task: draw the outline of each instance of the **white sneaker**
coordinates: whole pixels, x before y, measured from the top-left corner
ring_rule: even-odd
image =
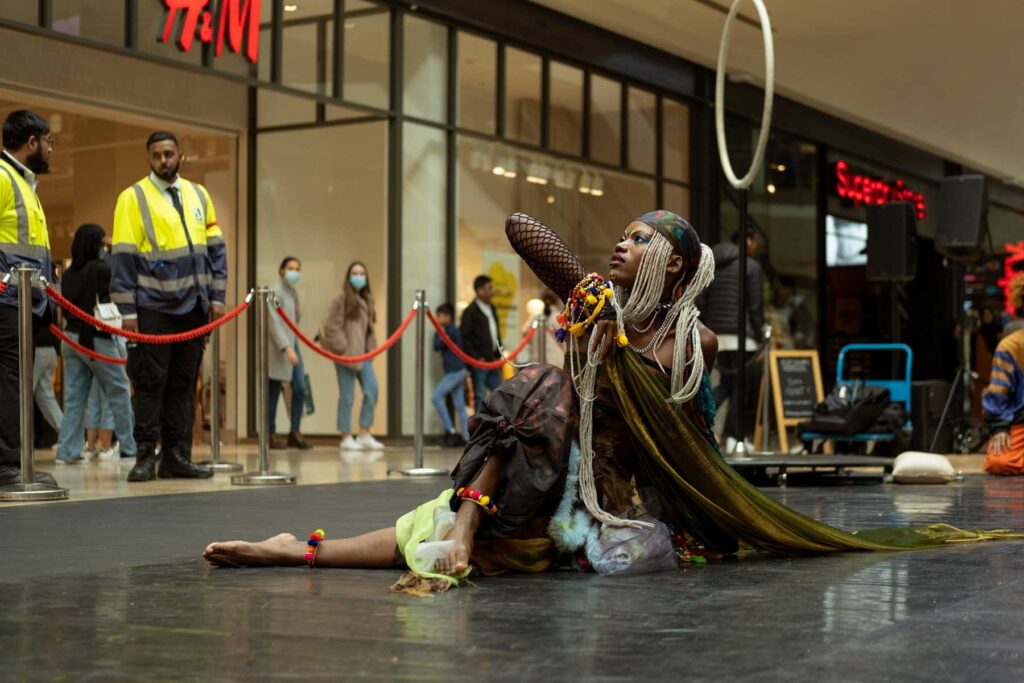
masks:
[[[108,449],[99,452],[98,457],[99,461],[105,461],[120,460],[120,446],[119,442],[113,445]]]
[[[339,447],[344,450],[363,450],[364,446],[351,435],[349,435],[340,441]]]
[[[80,455],[80,456],[83,461],[90,461],[95,458],[98,454],[98,450],[87,447],[84,447]]]
[[[734,437],[728,436],[725,443],[725,453],[729,454],[733,453],[737,442]]]
[[[358,437],[356,440],[361,447],[367,450],[380,450],[384,449],[384,445],[372,437],[372,435],[367,434]]]

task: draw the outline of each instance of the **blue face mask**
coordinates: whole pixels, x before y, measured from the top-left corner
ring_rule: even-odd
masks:
[[[294,270],[287,270],[284,275],[284,278],[289,285],[294,285],[300,281],[301,277],[300,271]]]
[[[349,276],[349,281],[351,285],[356,291],[360,291],[366,286],[367,282],[367,277],[364,275],[356,275],[354,274]]]

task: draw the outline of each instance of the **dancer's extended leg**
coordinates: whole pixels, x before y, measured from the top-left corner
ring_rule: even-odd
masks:
[[[405,566],[401,556],[396,553],[397,545],[395,528],[391,527],[349,538],[325,540],[319,546],[315,562],[316,566],[342,568],[389,568]],[[306,563],[305,559],[306,541],[286,532],[256,543],[242,541],[216,542],[207,546],[203,554],[204,558],[212,564],[219,566],[300,566]]]

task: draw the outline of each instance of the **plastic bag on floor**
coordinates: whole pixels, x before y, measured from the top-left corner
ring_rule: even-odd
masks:
[[[456,514],[448,508],[439,506],[434,511],[434,529],[429,539],[418,544],[415,551],[415,562],[422,571],[433,571],[436,561],[446,556],[454,546],[454,541],[442,540],[454,526]]]
[[[651,517],[643,517],[642,520],[652,523],[652,527],[639,529],[627,527],[614,527],[603,524],[597,537],[587,544],[586,552],[588,561],[598,574],[607,575],[637,574],[670,570],[678,568],[678,560],[666,525]]]

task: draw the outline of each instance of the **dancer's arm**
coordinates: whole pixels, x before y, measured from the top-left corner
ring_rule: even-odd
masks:
[[[580,260],[557,234],[542,222],[524,213],[515,213],[506,220],[506,234],[512,246],[542,282],[564,300],[573,287],[583,279],[587,274]]]

